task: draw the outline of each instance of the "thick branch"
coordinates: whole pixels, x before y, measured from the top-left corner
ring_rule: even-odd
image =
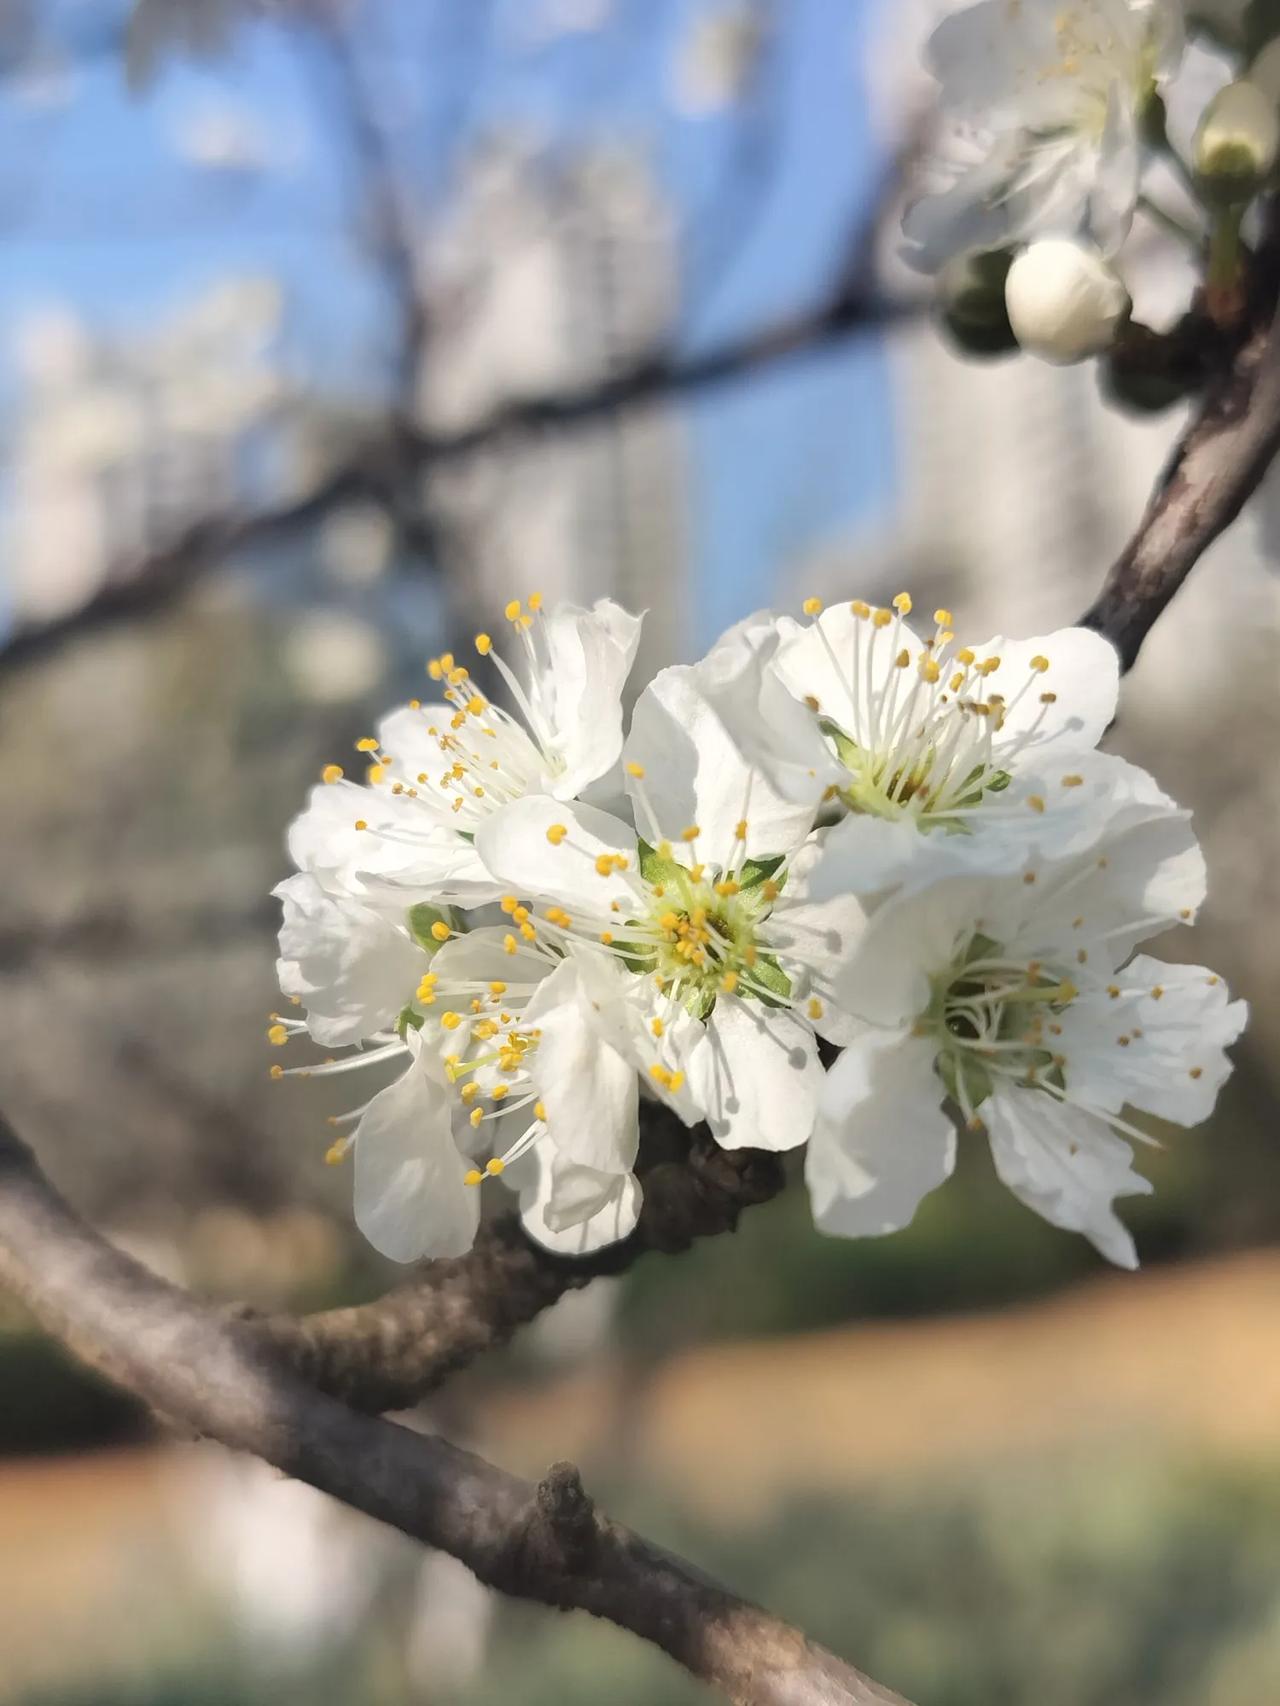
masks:
[[[1080,620],[1114,642],[1127,669],[1134,663],[1145,637],[1202,555],[1231,524],[1257,488],[1280,447],[1280,319],[1260,328],[1242,345],[1228,369],[1212,385],[1179,442],[1135,534],[1111,571],[1097,600]]]
[[[680,1252],[698,1238],[732,1230],[742,1209],[768,1200],[781,1191],[785,1178],[778,1156],[752,1151],[723,1151],[706,1136],[697,1136],[687,1151],[674,1121],[654,1107],[647,1118],[642,1167],[644,1200],[639,1226],[628,1239],[585,1258],[560,1258],[528,1241],[514,1216],[505,1215],[483,1228],[471,1253],[453,1260],[431,1262],[376,1303],[299,1318],[287,1315],[251,1320],[252,1328],[307,1381],[363,1410],[406,1409],[463,1365],[507,1341],[515,1331],[570,1290],[580,1289],[598,1276],[622,1272],[648,1251]]]
[[[703,1681],[744,1706],[906,1706],[902,1700],[769,1614],[736,1598],[686,1564],[594,1511],[571,1468],[560,1465],[536,1488],[443,1441],[359,1414],[302,1382],[243,1325],[227,1321],[111,1248],[76,1217],[43,1177],[28,1150],[0,1122],[0,1276],[45,1324],[89,1363],[168,1416],[232,1448],[246,1451],[423,1542],[449,1551],[495,1589],[564,1609],[584,1609],[658,1645]]]

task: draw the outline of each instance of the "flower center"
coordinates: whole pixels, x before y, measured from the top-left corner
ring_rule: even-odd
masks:
[[[841,704],[825,706],[811,694],[807,699],[848,774],[847,782],[831,791],[850,811],[892,819],[911,817],[922,830],[963,830],[973,813],[991,810],[992,798],[1010,785],[1009,764],[1036,739],[1057,694],[1040,689],[1050,661],[1039,654],[1030,660],[1023,679],[1009,683],[1009,695],[987,684],[1003,667],[999,654],[980,659],[971,647],[956,645],[949,611],[936,611],[934,635],[920,643],[903,624],[912,602],[904,592],[893,601],[894,609],[874,609],[858,600],[849,607],[856,620],[847,655],[842,655],[821,621],[814,626],[841,687]],[[1011,712],[1033,693],[1040,707],[1032,718],[1021,717],[1018,734],[1004,733]]]
[[[1002,1079],[1027,1087],[1048,1087],[1062,1092],[1065,1057],[1056,1050],[1055,1038],[1061,1031],[1056,1019],[1077,996],[1076,986],[1053,966],[1036,961],[1015,961],[992,939],[975,931],[945,971],[934,978],[929,1006],[916,1022],[916,1034],[937,1039],[936,1071],[971,1126],[979,1123],[975,1113]]]

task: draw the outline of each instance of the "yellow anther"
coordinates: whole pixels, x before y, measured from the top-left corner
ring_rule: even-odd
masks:
[[[542,1100],[537,1100],[534,1105],[534,1114],[536,1118],[544,1122],[547,1120],[547,1112],[545,1104]]]
[[[557,905],[548,908],[546,914],[548,921],[567,929],[572,926],[572,919],[565,910]]]
[[[510,1086],[505,1083],[499,1083],[494,1085],[490,1092],[490,1096],[493,1101],[498,1101],[502,1100],[509,1094]]]
[[[871,619],[874,627],[879,628],[887,627],[893,621],[893,614],[890,610],[883,608],[877,608],[872,615]]]
[[[517,897],[512,895],[503,896],[500,902],[501,910],[508,915],[513,914],[520,903]]]
[[[746,818],[741,818],[735,826],[735,838],[739,841],[745,842],[748,835],[748,822]]]
[[[1181,908],[1179,914],[1180,919],[1184,921],[1190,920],[1192,916],[1192,908]]]
[[[1189,1069],[1189,1076],[1194,1080],[1198,1080],[1202,1075],[1202,1068],[1197,1066]]]
[[[522,926],[528,923],[531,916],[529,908],[521,904],[517,904],[517,906],[512,910],[511,917],[516,924]]]
[[[549,826],[546,832],[546,838],[551,845],[559,847],[569,833],[566,825],[562,823],[556,823]]]
[[[1047,671],[1050,665],[1049,659],[1042,655],[1036,655],[1030,661],[1030,668],[1034,671],[1041,674]]]
[[[613,944],[614,938],[612,931],[605,930],[599,933],[599,939],[603,945],[609,946]]]
[[[909,649],[903,648],[897,655],[894,660],[895,664],[899,669],[904,669],[908,667],[911,660]]]
[[[997,655],[992,655],[982,661],[978,666],[978,672],[985,677],[997,671],[1001,664],[1001,658]]]
[[[810,596],[803,601],[802,610],[805,615],[812,617],[821,614],[823,607],[823,602],[819,598]]]
[[[1107,985],[1107,993],[1110,998],[1114,1000],[1119,998],[1121,994],[1120,986],[1113,984]]]
[[[822,1002],[818,998],[814,997],[809,1000],[807,1008],[808,1016],[811,1020],[815,1022],[823,1017],[825,1009]]]
[[[449,671],[447,679],[449,687],[459,687],[468,679],[468,672],[465,666],[457,666]]]
[[[723,897],[729,897],[740,893],[740,885],[732,879],[723,879],[716,882],[714,886],[716,893]]]
[[[660,841],[656,849],[659,858],[665,861],[670,861],[673,854],[673,850],[670,841],[665,839]]]
[[[285,1026],[278,1023],[271,1025],[267,1032],[267,1038],[270,1044],[277,1047],[282,1046],[287,1042],[289,1034]]]
[[[385,774],[385,766],[379,763],[370,766],[366,773],[367,781],[372,785],[377,785],[383,781]]]
[[[507,603],[504,609],[504,616],[507,620],[512,622],[517,621],[522,613],[521,601],[513,599]]]
[[[948,685],[951,692],[957,692],[963,683],[964,677],[962,672],[958,671],[953,674]]]
[[[781,892],[778,884],[773,879],[766,879],[761,886],[762,897],[767,901],[772,902],[776,900]]]
[[[479,1085],[473,1081],[465,1084],[459,1092],[460,1099],[466,1105],[474,1101],[480,1093]]]
[[[1084,780],[1083,776],[1076,774],[1069,774],[1062,777],[1062,786],[1069,788],[1079,787],[1083,784]]]
[[[652,1034],[656,1037],[661,1037],[665,1031],[665,1022],[659,1017],[654,1017],[650,1023],[650,1027]]]
[[[941,672],[938,662],[933,657],[921,657],[919,665],[919,675],[926,683],[933,684],[939,680]]]
[[[480,716],[487,708],[487,702],[479,695],[474,695],[467,701],[466,710],[473,716]]]
[[[509,933],[504,936],[503,943],[504,952],[508,955],[515,955],[518,948],[518,944],[514,935]]]
[[[464,1176],[464,1185],[473,1187],[478,1186],[483,1183],[484,1174],[477,1169],[472,1168]]]
[[[496,998],[507,992],[507,985],[504,981],[495,979],[490,982],[488,986],[490,994]]]
[[[628,762],[626,766],[627,773],[634,778],[639,779],[643,779],[646,773],[644,766],[634,762]]]
[[[530,594],[527,600],[530,610],[536,612],[541,609],[543,602],[543,595],[540,591]]]
[[[695,825],[691,825],[682,830],[681,835],[682,842],[691,843],[697,840],[701,832],[699,826]]]
[[[965,647],[958,650],[956,654],[956,660],[966,668],[974,664],[976,655],[971,648]]]
[[[341,766],[332,763],[325,766],[321,773],[322,781],[327,784],[334,784],[343,777],[344,773]]]
[[[598,874],[604,877],[608,877],[613,874],[615,868],[614,857],[608,853],[602,853],[595,859],[595,868]]]
[[[870,606],[861,600],[853,600],[850,605],[850,612],[863,621],[871,615]]]
[[[688,867],[688,875],[690,880],[694,883],[700,883],[704,877],[705,868],[702,863],[696,863]]]
[[[523,938],[528,941],[532,941],[536,939],[536,930],[532,923],[527,922],[520,924],[520,933]]]
[[[912,599],[908,593],[904,591],[896,595],[892,601],[894,609],[902,616],[909,615],[913,607]]]
[[[448,941],[453,933],[449,926],[441,920],[437,920],[432,924],[430,933],[434,940],[441,943]]]
[[[949,628],[952,624],[954,619],[952,613],[945,609],[940,608],[934,611],[934,619],[939,628]]]
[[[1057,693],[1049,691],[1039,695],[1040,703],[1047,705],[1051,705],[1057,702]]]
[[[377,740],[371,737],[363,737],[355,743],[355,750],[364,753],[375,752],[379,749]]]
[[[669,1087],[672,1075],[660,1062],[654,1062],[649,1069],[650,1075],[656,1082],[665,1087]]]
[[[473,1108],[469,1115],[469,1122],[473,1128],[478,1127],[482,1122],[484,1118],[484,1110],[478,1106]]]
[[[463,1022],[462,1015],[450,1009],[441,1016],[441,1024],[444,1029],[451,1031],[457,1029]]]
[[[681,1071],[677,1071],[669,1075],[666,1087],[673,1093],[677,1093],[683,1088],[685,1081],[685,1074]]]
[[[349,1150],[350,1144],[348,1138],[339,1138],[332,1143],[325,1152],[324,1160],[326,1165],[334,1166],[341,1163]]]
[[[1158,1000],[1163,997],[1164,989],[1162,985],[1157,985],[1152,988],[1151,992],[1152,998]]]
[[[720,989],[727,994],[731,994],[736,991],[740,977],[736,971],[730,970],[725,972],[720,981]]]
[[[432,680],[438,681],[442,678],[443,672],[441,665],[438,659],[430,659],[426,665],[427,673]]]
[[[1046,810],[1046,805],[1043,797],[1033,794],[1028,797],[1027,803],[1032,809],[1038,813],[1042,813]]]

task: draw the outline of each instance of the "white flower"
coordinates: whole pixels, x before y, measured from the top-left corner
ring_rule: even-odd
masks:
[[[1133,1170],[1126,1136],[1151,1141],[1121,1115],[1126,1106],[1187,1126],[1206,1118],[1230,1069],[1224,1050],[1240,1035],[1247,1009],[1229,1001],[1220,979],[1201,968],[1130,957],[1137,943],[1170,922],[1191,918],[1204,892],[1203,862],[1185,817],[1167,813],[1111,836],[1084,856],[1030,866],[1022,875],[947,878],[922,893],[893,899],[875,915],[847,967],[841,990],[868,1023],[831,1071],[806,1166],[816,1220],[824,1231],[853,1236],[889,1232],[909,1222],[921,1197],[951,1173],[956,1138],[943,1100],[950,1098],[972,1130],[987,1129],[998,1174],[1023,1201],[1057,1226],[1082,1232],[1112,1261],[1133,1266],[1133,1241],[1110,1207],[1114,1197],[1151,1189]]]
[[[814,897],[851,891],[867,896],[893,886],[931,881],[942,864],[987,870],[1013,867],[1042,842],[1061,852],[1089,842],[1116,816],[1152,815],[1170,804],[1145,774],[1121,760],[1091,751],[1114,715],[1119,681],[1118,657],[1110,643],[1088,630],[1072,628],[1027,640],[992,639],[979,646],[958,646],[947,610],[936,611],[934,632],[922,640],[907,623],[911,598],[901,593],[890,608],[873,609],[860,600],[822,610],[813,599],[805,607],[818,618],[806,627],[781,617],[776,672],[828,739],[842,766],[828,799],[848,815],[824,835],[822,857],[809,884]]]
[[[904,221],[908,260],[921,271],[935,272],[946,260],[967,250],[1000,248],[1046,234],[1089,234],[1107,254],[1114,253],[1128,230],[1138,193],[1140,119],[1149,101],[1177,67],[1182,47],[1181,5],[1167,0],[981,0],[943,19],[926,45],[925,62],[940,84],[942,133],[938,151],[926,169],[926,191],[908,208]]]
[[[509,801],[533,792],[571,799],[614,767],[622,745],[622,692],[638,643],[640,620],[606,599],[587,611],[566,603],[544,613],[536,593],[525,605],[513,600],[505,612],[526,658],[522,680],[493,649],[488,635],[477,636],[477,650],[492,661],[508,686],[520,716],[509,714],[478,691],[466,667],[448,653],[431,661],[428,674],[443,687],[444,703],[413,703],[391,713],[358,747],[370,757],[366,786],[355,786],[334,764],[289,833],[294,862],[336,891],[395,899],[404,895],[471,906],[494,900],[499,891],[475,852],[471,839],[478,825]]]
[[[834,982],[864,918],[852,896],[813,904],[804,891],[815,848],[807,841],[812,807],[788,800],[747,764],[701,687],[697,669],[663,671],[640,698],[624,753],[626,783],[640,830],[595,808],[530,796],[481,825],[476,846],[487,866],[513,890],[503,903],[526,938],[592,955],[597,965],[621,966],[630,974],[611,1013],[615,1043],[687,1123],[704,1117],[721,1144],[783,1150],[807,1141],[822,1079],[815,1035],[843,1041],[849,1021],[832,996]]]
[[[375,1065],[398,1067],[401,1075],[362,1106],[332,1123],[355,1125],[329,1152],[333,1161],[356,1149],[355,1209],[358,1226],[380,1251],[398,1261],[460,1254],[471,1246],[479,1219],[478,1185],[509,1170],[530,1235],[563,1253],[583,1253],[628,1234],[638,1215],[641,1192],[632,1172],[639,1140],[635,1068],[610,1047],[609,989],[593,967],[589,995],[575,962],[501,928],[454,935],[440,922],[444,942],[430,958],[359,902],[322,896],[304,875],[286,884],[287,950],[281,977],[307,991],[308,1023],[276,1018],[270,1038],[281,1045],[303,1028],[326,1044],[361,1041],[369,1046],[341,1060],[273,1072],[277,1076],[332,1076]]]
[[[1068,238],[1046,238],[1032,244],[1014,259],[1006,280],[1006,303],[1010,324],[1021,349],[1054,364],[1072,364],[1109,349],[1132,307],[1128,290],[1095,246]]]
[[[1261,189],[1280,152],[1280,115],[1273,95],[1253,80],[1239,79],[1220,89],[1203,112],[1194,140],[1194,165],[1205,195],[1231,204],[1246,201]]]

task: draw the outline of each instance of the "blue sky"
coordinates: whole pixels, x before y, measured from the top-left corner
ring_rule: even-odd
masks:
[[[77,49],[57,72],[0,93],[0,312],[5,322],[50,300],[70,301],[99,324],[128,329],[228,271],[272,271],[288,291],[288,361],[319,389],[366,394],[386,382],[393,308],[357,229],[361,186],[342,124],[332,62],[305,32],[261,23],[237,32],[230,53],[208,64],[171,54],[144,93],[128,91],[111,47],[111,4],[64,0],[49,12]],[[734,126],[723,117],[685,118],[670,104],[671,70],[679,41],[706,0],[610,0],[610,26],[534,42],[529,21],[552,0],[501,0],[460,10],[453,0],[370,0],[362,41],[366,68],[395,124],[388,134],[426,217],[447,198],[453,163],[479,134],[515,124],[544,136],[552,149],[608,134],[644,150],[678,210],[686,234],[682,342],[704,348],[820,298],[879,166],[863,120],[859,0],[781,0],[782,44],[760,98],[765,143],[735,167]],[[848,345],[701,396],[688,409],[700,640],[770,595],[779,566],[865,522],[892,482],[884,423],[888,394],[874,343]],[[232,108],[264,139],[264,170],[199,173],[182,158],[178,142],[194,121]],[[14,373],[0,358],[0,411],[15,405]]]

